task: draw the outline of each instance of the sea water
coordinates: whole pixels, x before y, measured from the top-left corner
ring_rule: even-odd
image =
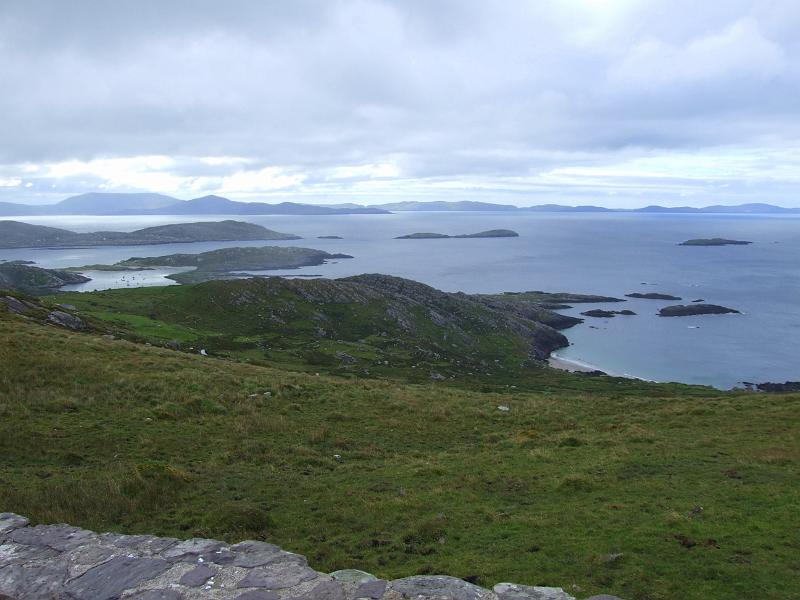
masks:
[[[167,223],[235,218],[304,237],[300,240],[279,242],[210,242],[146,246],[0,250],[0,260],[34,260],[38,265],[50,268],[114,262],[134,256],[155,256],[179,252],[199,252],[231,246],[294,245],[354,255],[322,265],[270,274],[340,277],[364,273],[384,273],[417,280],[446,291],[477,293],[536,290],[599,294],[620,297],[633,292],[661,292],[681,297],[684,304],[699,299],[741,310],[742,314],[666,318],[657,316],[658,308],[678,302],[629,299],[623,303],[576,306],[563,312],[574,315],[590,308],[632,309],[638,315],[596,319],[587,316],[584,323],[565,331],[572,345],[558,352],[561,357],[593,365],[608,372],[659,381],[677,381],[729,388],[744,382],[800,380],[800,217],[749,215],[680,215],[609,213],[409,213],[382,215],[291,216],[225,216],[21,217],[17,220],[79,231],[110,230],[126,231]],[[66,289],[86,290],[141,285],[172,284],[164,276],[176,269],[129,273],[88,273],[94,281]],[[395,237],[415,232],[468,233],[497,228],[514,229],[520,238],[400,240]],[[753,241],[748,246],[682,247],[678,242],[699,237],[721,237]],[[316,239],[320,235],[339,235],[342,240]]]

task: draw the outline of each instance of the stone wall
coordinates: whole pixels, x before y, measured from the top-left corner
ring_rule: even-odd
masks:
[[[389,581],[382,580],[362,571],[348,570],[325,574],[311,569],[303,556],[284,551],[275,545],[256,541],[246,541],[231,545],[219,541],[204,539],[181,540],[142,535],[100,534],[67,525],[29,525],[28,519],[11,513],[0,513],[0,600],[113,600],[118,598],[136,600],[377,600],[426,599],[449,600],[576,600],[559,588],[533,587],[502,583],[488,590],[456,578],[444,576],[417,576]],[[618,600],[611,596],[594,596],[592,600]]]

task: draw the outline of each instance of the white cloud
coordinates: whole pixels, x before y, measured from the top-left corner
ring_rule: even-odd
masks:
[[[92,189],[151,190],[186,197],[213,192],[245,199],[370,200],[375,196],[499,199],[529,204],[541,200],[586,201],[595,192],[616,192],[614,202],[647,202],[689,193],[699,201],[739,201],[747,188],[758,199],[796,204],[795,159],[786,149],[800,145],[800,43],[796,42],[800,10],[793,0],[728,0],[714,4],[685,0],[561,0],[550,2],[462,0],[301,0],[279,3],[123,0],[112,3],[43,1],[0,4],[0,132],[0,181],[20,183],[2,185],[0,200],[42,201]],[[727,189],[705,185],[704,180],[729,182]]]
[[[683,46],[670,44],[656,38],[646,39],[632,48],[622,61],[610,69],[609,78],[614,84],[636,88],[657,89],[678,84],[715,84],[722,80],[732,80],[740,85],[751,79],[761,84],[778,75],[786,68],[788,61],[780,46],[764,37],[756,21],[748,17],[736,21],[723,29],[692,40]]]

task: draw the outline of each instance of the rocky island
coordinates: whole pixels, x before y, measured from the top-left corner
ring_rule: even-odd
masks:
[[[658,313],[658,316],[667,317],[675,317],[700,315],[741,313],[738,310],[718,305],[699,303],[688,305],[674,305],[661,308]]]
[[[29,224],[23,222],[7,220],[0,222],[0,248],[69,247],[143,245],[209,241],[290,240],[300,239],[299,236],[274,231],[252,223],[231,220],[172,224],[151,227],[129,232],[104,231],[85,233],[79,233],[63,229]]]
[[[736,245],[748,245],[753,243],[750,241],[736,240],[721,238],[700,238],[698,239],[692,239],[680,243],[679,246],[713,246]]]
[[[629,310],[624,310],[618,311],[598,309],[594,309],[582,312],[581,311],[581,315],[590,317],[599,318],[612,318],[618,315],[629,316],[636,315],[635,311]]]
[[[394,239],[447,239],[470,238],[491,238],[514,237],[519,237],[518,233],[512,230],[504,229],[494,229],[470,234],[450,235],[438,233],[428,233],[430,232],[415,233],[397,237]]]
[[[659,293],[631,293],[629,294],[625,294],[626,297],[638,299],[665,300],[672,300],[674,301],[681,300],[683,298],[667,294]]]
[[[75,271],[98,270],[142,270],[157,267],[194,267],[194,270],[168,275],[168,278],[181,283],[195,283],[212,280],[236,278],[241,276],[236,272],[284,269],[292,269],[323,264],[327,260],[353,257],[345,254],[332,254],[320,250],[298,247],[263,246],[265,247],[242,247],[224,248],[196,254],[186,254],[180,253],[154,257],[135,257],[110,265],[91,265],[70,269]]]

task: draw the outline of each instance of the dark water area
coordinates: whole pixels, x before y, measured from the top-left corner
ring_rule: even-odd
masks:
[[[577,292],[621,297],[632,292],[660,292],[682,297],[684,304],[697,299],[738,309],[742,314],[666,318],[655,316],[659,308],[677,302],[633,299],[613,305],[578,305],[566,313],[575,314],[590,308],[632,309],[638,315],[586,319],[585,323],[565,331],[573,345],[558,352],[559,357],[592,365],[609,372],[659,381],[677,381],[729,388],[744,382],[800,380],[800,218],[791,216],[721,215],[439,213],[399,213],[390,215],[305,216],[257,216],[235,217],[305,238],[297,241],[172,244],[152,246],[0,250],[0,260],[34,260],[38,265],[51,268],[113,262],[135,256],[154,256],[179,252],[199,252],[229,246],[294,245],[353,255],[353,259],[271,274],[339,277],[364,273],[384,273],[417,280],[446,291],[493,292],[537,290]],[[123,217],[30,217],[17,220],[79,231],[106,230],[126,231],[166,223],[231,218],[208,216]],[[94,281],[71,288],[85,290],[142,285],[172,284],[162,276],[176,269],[133,273],[87,273]],[[398,240],[394,237],[421,231],[458,234],[503,228],[517,230],[519,238]],[[754,241],[749,246],[693,247],[677,246],[680,241],[703,237],[721,237]],[[323,235],[338,235],[344,239],[316,239]]]

